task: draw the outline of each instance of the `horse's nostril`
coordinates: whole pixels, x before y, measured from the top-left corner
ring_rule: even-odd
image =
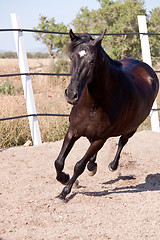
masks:
[[[68,103],[73,104],[73,105],[77,103],[79,96],[78,97],[78,92],[79,91],[68,88],[66,88],[65,91],[65,96],[67,100]]]
[[[74,99],[78,99],[78,93],[76,91],[74,94]]]

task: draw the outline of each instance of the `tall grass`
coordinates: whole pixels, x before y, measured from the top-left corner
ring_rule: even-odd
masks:
[[[28,121],[23,119],[24,120],[20,119],[19,120],[3,121],[0,122],[0,147],[7,147],[23,145],[27,140],[31,139],[31,135],[30,133]]]
[[[70,109],[64,97],[64,90],[68,83],[69,78],[60,77],[36,76],[32,76],[32,82],[33,88],[35,101],[38,114],[39,113],[69,113]],[[13,79],[15,78],[0,79],[0,118],[20,115],[27,114],[25,102],[22,88],[21,77]],[[31,140],[30,128],[27,118],[8,121],[0,121],[0,147],[6,147],[22,145],[28,140]],[[68,128],[68,117],[38,117],[41,134],[42,142],[55,141],[59,140],[63,138]],[[48,59],[49,65],[45,66],[38,60],[37,67],[32,59],[31,71],[54,72],[68,72],[69,63],[61,57],[60,61],[52,62]],[[19,69],[14,69],[15,72],[19,72]]]
[[[32,140],[29,126],[28,119],[16,119],[18,120],[2,121],[0,123],[0,147],[3,148],[14,146],[18,146],[22,145],[28,140]],[[57,141],[62,139],[66,133],[68,128],[68,119],[63,119],[59,118],[55,119],[45,119],[43,116],[43,120],[39,118],[39,123],[41,134],[42,142],[48,142]]]

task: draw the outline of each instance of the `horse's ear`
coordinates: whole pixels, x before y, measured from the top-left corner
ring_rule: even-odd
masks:
[[[70,29],[69,34],[71,41],[75,41],[79,39],[79,37],[74,34],[72,30],[73,29]]]
[[[107,30],[106,28],[104,31],[97,39],[93,40],[92,44],[95,46],[97,46],[101,45],[101,43]]]

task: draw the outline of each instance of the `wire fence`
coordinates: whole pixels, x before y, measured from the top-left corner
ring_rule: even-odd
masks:
[[[56,114],[44,113],[40,114],[42,113],[38,114],[29,114],[12,117],[2,118],[0,118],[0,121],[4,121],[16,119],[23,118],[32,117],[47,116],[52,117],[50,116],[54,117],[58,116],[59,117],[69,117],[69,114]]]
[[[69,117],[69,114],[58,114],[44,113],[41,113],[37,114],[29,114],[17,116],[12,117],[0,118],[0,121],[12,120],[14,119],[25,118],[33,116],[33,117],[35,116],[39,117],[40,116],[46,116],[53,117],[57,116],[62,117]],[[0,32],[10,32],[17,31],[22,32],[41,33],[46,33],[62,35],[68,35],[68,32],[47,31],[32,29],[26,29],[22,28],[24,29],[0,29]],[[30,76],[38,75],[55,76],[69,76],[72,74],[66,73],[49,73],[45,72],[47,73],[22,73],[4,74],[0,74],[0,78],[3,77],[10,77],[27,75]],[[125,33],[106,33],[105,36],[109,36],[128,35],[153,35],[160,36],[160,33],[149,32],[147,33],[131,32],[127,32]],[[102,34],[100,33],[90,33],[90,35],[94,36],[98,36]],[[159,111],[160,109],[160,108],[156,108],[158,109],[152,109],[152,111]],[[155,72],[160,74],[160,70],[156,70]],[[81,33],[77,33],[75,34],[79,34]]]
[[[11,31],[10,32],[14,31],[25,32],[40,33],[46,33],[55,34],[64,35],[68,35],[68,32],[62,32],[52,31],[42,30],[30,29],[26,29],[22,28],[24,29],[0,29],[0,32],[5,32],[9,31],[7,32]],[[160,35],[160,33],[150,32],[146,33],[134,32],[126,32],[124,33],[105,33],[105,36],[110,36],[125,35],[141,35],[139,34],[146,35]],[[91,36],[97,36],[101,35],[101,33],[90,33]],[[80,33],[75,33],[78,34],[82,34]]]

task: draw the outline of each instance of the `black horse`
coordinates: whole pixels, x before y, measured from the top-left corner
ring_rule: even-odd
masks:
[[[80,35],[75,35],[71,29],[69,33],[71,41],[68,48],[71,61],[71,80],[69,85],[65,92],[66,98],[68,102],[74,105],[70,115],[70,123],[68,131],[64,139],[63,145],[59,155],[55,162],[55,166],[57,174],[57,180],[66,185],[61,193],[58,197],[65,200],[66,195],[69,194],[74,183],[80,174],[82,174],[86,166],[91,173],[95,174],[97,168],[96,159],[97,152],[101,149],[104,144],[109,137],[120,136],[117,152],[114,160],[109,164],[109,168],[112,172],[117,169],[121,152],[128,139],[133,136],[139,126],[150,113],[153,103],[157,95],[159,87],[158,79],[153,69],[145,63],[135,59],[125,59],[118,61],[112,60],[105,52],[101,46],[101,42],[104,36],[106,31],[95,40],[88,34]],[[90,146],[81,160],[77,162],[74,168],[73,176],[70,179],[69,175],[63,172],[64,164],[66,157],[77,139],[84,135],[90,142]]]

